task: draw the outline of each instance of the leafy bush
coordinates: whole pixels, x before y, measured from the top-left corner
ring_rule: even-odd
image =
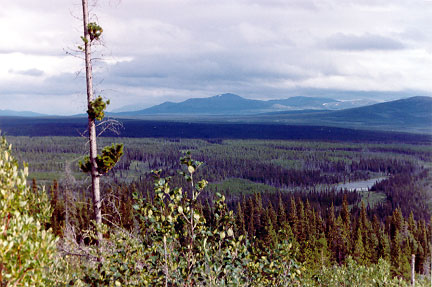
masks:
[[[263,255],[270,250],[261,250],[248,242],[244,236],[239,236],[236,231],[234,213],[228,209],[223,195],[218,194],[213,206],[211,223],[207,221],[198,206],[198,198],[207,185],[207,180],[194,180],[194,174],[202,163],[194,160],[188,154],[180,160],[186,169],[180,173],[190,184],[189,190],[184,191],[180,188],[170,188],[170,178],[161,178],[161,171],[154,171],[154,186],[155,196],[151,199],[145,199],[134,193],[135,232],[128,232],[119,228],[112,228],[108,230],[106,226],[98,226],[104,230],[105,238],[98,248],[94,246],[75,246],[74,250],[64,252],[65,258],[62,263],[64,271],[57,276],[57,282],[79,286],[213,286],[285,286],[299,283],[300,268],[294,260],[290,243],[286,240],[277,245],[273,256]],[[88,259],[83,261],[73,255],[80,252],[79,256]],[[89,232],[89,238],[96,239],[93,233]],[[77,243],[70,242],[65,244],[70,246]]]
[[[380,258],[378,263],[367,266],[359,264],[349,256],[345,265],[341,266],[326,267],[324,266],[320,273],[309,279],[304,279],[302,285],[306,287],[313,286],[342,286],[375,287],[380,286],[393,287],[391,286],[397,287],[410,286],[407,282],[402,279],[395,277],[391,275],[390,263]],[[415,286],[428,286],[425,281],[417,281]]]
[[[18,165],[11,155],[11,147],[3,137],[0,144],[0,286],[46,286],[51,284],[48,279],[49,268],[56,252],[56,239],[51,230],[46,228],[51,216],[51,210],[45,190],[41,189],[32,190],[26,184],[26,178],[29,168],[19,169]]]

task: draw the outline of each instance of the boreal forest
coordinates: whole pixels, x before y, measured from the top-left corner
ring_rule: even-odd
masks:
[[[101,79],[93,87],[93,65],[102,62],[96,73],[111,65],[112,70],[119,69],[117,76],[129,84],[121,91],[125,105],[132,96],[131,91],[145,91],[137,87],[142,75],[153,84],[166,79],[177,85],[168,66],[154,72],[143,67],[157,61],[157,68],[166,64],[187,62],[187,68],[173,74],[192,73],[187,80],[194,88],[186,88],[180,92],[198,94],[210,80],[189,69],[194,54],[208,46],[215,54],[209,58],[225,58],[217,44],[187,45],[188,57],[176,62],[175,56],[183,47],[174,36],[167,46],[158,40],[164,34],[182,34],[181,38],[197,40],[182,29],[153,20],[139,27],[157,27],[158,35],[147,39],[156,42],[155,47],[179,47],[172,55],[139,61],[133,75],[119,65],[133,63],[135,58],[126,54],[103,60],[104,30],[94,12],[97,3],[81,0],[82,33],[74,50],[66,51],[81,61],[86,93],[86,108],[73,116],[49,116],[32,112],[0,111],[0,137],[0,287],[21,286],[252,286],[329,286],[430,286],[432,279],[432,98],[421,93],[413,97],[390,101],[338,100],[320,95],[316,98],[298,97],[283,99],[251,100],[229,93],[207,98],[190,99],[179,103],[167,102],[143,110],[117,113],[106,111],[110,101],[100,90]],[[288,84],[294,86],[310,82],[332,87],[328,80],[335,80],[349,86],[351,82],[341,76],[343,69],[355,76],[353,67],[336,68],[330,63],[319,63],[338,74],[328,79],[324,77],[329,71],[312,71],[281,62],[290,52],[275,60],[267,62],[275,49],[265,49],[266,63],[255,70],[250,54],[243,66],[228,72],[229,78],[221,79],[222,89],[241,71],[251,68],[253,77],[245,77],[234,84],[252,87],[264,70],[277,63],[277,85],[264,75],[266,88]],[[333,38],[313,44],[333,51],[350,50],[349,58],[363,50],[376,52],[382,48],[401,51],[407,48],[397,41],[366,33],[367,43],[376,43],[370,49],[363,43],[364,37],[335,33]],[[45,85],[71,86],[61,75],[29,83],[32,93],[39,94]],[[115,37],[143,38],[148,35],[135,36],[134,27],[126,25],[128,33],[121,33],[122,24],[110,26]],[[45,71],[37,69],[21,70],[8,70],[7,75],[18,74],[24,77],[45,77]],[[249,36],[249,42],[256,42],[267,33],[240,24]],[[174,88],[150,86],[153,94],[175,94]],[[121,42],[122,51],[139,50],[141,54],[151,53],[154,49],[128,46]],[[359,75],[383,74],[386,79],[400,73],[364,70]],[[44,49],[61,40],[60,36],[51,36]],[[246,49],[234,47],[238,54],[230,58],[233,63]],[[293,49],[296,44],[290,41],[275,46]],[[220,66],[206,59],[200,68]],[[26,105],[21,93],[11,93]],[[289,74],[282,77],[281,71],[288,66]],[[56,105],[56,101],[43,98],[43,102]],[[316,60],[308,55],[307,67]],[[376,93],[390,98],[395,93]],[[369,88],[370,79],[360,81]],[[161,1],[167,6],[177,1]],[[120,82],[114,76],[107,81]],[[310,34],[298,29],[297,34]],[[179,1],[187,6],[189,1]]]
[[[27,211],[30,217],[41,218],[35,204],[45,205],[46,212],[41,229],[57,238],[45,266],[52,271],[42,279],[51,284],[146,286],[164,285],[166,280],[168,286],[234,285],[241,286],[335,286],[340,283],[349,286],[375,286],[373,282],[381,282],[382,286],[408,286],[411,279],[411,259],[415,256],[414,268],[418,284],[427,284],[431,261],[431,176],[432,150],[429,144],[312,141],[133,138],[100,138],[101,146],[118,141],[124,143],[124,153],[117,165],[102,178],[103,248],[99,250],[94,232],[94,219],[89,177],[80,170],[78,162],[86,155],[86,139],[81,137],[22,137],[8,136],[11,152],[18,162],[28,161],[28,188],[21,194],[26,202],[36,196],[39,200]],[[3,150],[7,152],[9,147],[4,142]],[[12,167],[12,173],[17,174],[17,168]],[[23,269],[17,271],[26,276]]]

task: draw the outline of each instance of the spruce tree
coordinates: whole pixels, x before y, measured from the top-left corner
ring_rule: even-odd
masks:
[[[308,199],[306,199],[305,208],[305,226],[306,238],[307,240],[311,240],[315,235],[314,228],[315,230],[315,221],[313,217],[313,211],[310,204]]]
[[[290,202],[290,208],[288,218],[292,231],[296,239],[299,235],[299,225],[296,205],[295,201],[293,197],[291,197]]]
[[[297,211],[298,225],[297,230],[298,232],[297,239],[300,243],[304,243],[305,242],[307,237],[306,232],[307,227],[306,225],[306,221],[304,207],[303,201],[299,198],[298,197],[297,204]]]
[[[364,265],[367,263],[364,245],[363,242],[363,235],[362,226],[360,225],[358,229],[357,229],[355,242],[354,246],[353,255],[354,258],[359,264]]]
[[[280,193],[279,192],[278,201],[278,215],[277,213],[278,230],[281,230],[286,229],[288,223],[284,204]]]
[[[393,237],[392,236],[391,245],[391,255],[390,257],[392,269],[392,273],[397,276],[401,276],[403,275],[402,266],[402,259],[403,255],[402,250],[402,237],[400,234],[398,229],[397,228]]]
[[[266,225],[265,226],[264,246],[272,248],[273,247],[274,247],[277,242],[277,235],[276,231],[274,227],[274,222],[272,219],[273,215],[271,214],[274,213],[274,212],[272,208],[270,210],[270,204],[268,209],[267,207],[265,218]]]
[[[63,224],[63,209],[59,199],[58,183],[55,179],[52,186],[50,188],[51,202],[50,200],[52,210],[53,210],[51,218],[51,227],[53,231],[53,233],[59,236],[63,235],[62,234]]]
[[[349,207],[346,194],[344,194],[343,200],[342,204],[341,215],[344,225],[348,227],[351,225],[350,214]]]
[[[242,205],[239,201],[237,204],[237,207],[236,224],[238,230],[241,235],[245,235],[246,233],[246,228],[245,219],[242,207]]]

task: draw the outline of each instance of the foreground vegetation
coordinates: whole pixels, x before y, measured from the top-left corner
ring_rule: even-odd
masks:
[[[157,171],[134,180],[120,180],[113,174],[106,184],[103,204],[104,224],[97,227],[105,234],[99,249],[95,243],[94,226],[89,208],[91,201],[79,183],[71,185],[72,177],[65,177],[60,185],[52,184],[49,200],[34,180],[33,187],[24,186],[24,174],[18,171],[17,164],[11,157],[8,145],[4,142],[0,153],[2,157],[1,229],[0,236],[2,251],[0,259],[2,284],[7,286],[15,284],[49,286],[73,285],[80,286],[283,286],[408,286],[409,274],[409,259],[412,253],[416,254],[417,286],[426,286],[426,279],[420,275],[429,272],[432,228],[426,209],[417,209],[417,215],[404,216],[404,210],[397,208],[387,211],[394,202],[389,199],[373,208],[362,203],[362,195],[355,192],[313,191],[313,186],[302,185],[308,192],[300,192],[298,186],[261,181],[258,187],[263,188],[266,184],[275,189],[259,193],[253,191],[231,195],[224,190],[206,192],[209,183],[201,178],[210,172],[203,170],[207,167],[186,154],[181,161],[182,171],[179,177],[170,172]],[[417,165],[409,165],[411,155],[428,162],[430,152],[422,146],[413,146],[403,149],[399,146],[367,146],[379,150],[379,154],[387,149],[395,155],[387,160],[394,163],[389,179],[378,184],[373,188],[387,194],[394,190],[395,178],[409,171],[406,182],[401,179],[397,182],[400,190],[412,184],[411,175],[417,175],[421,182],[429,174]],[[312,146],[316,149],[326,144],[303,144],[297,147],[295,143],[273,142],[273,150],[278,153],[276,146],[297,148],[302,155],[302,149]],[[237,153],[235,160],[245,156],[251,157],[263,147],[253,141],[249,147],[243,142],[241,146],[248,149],[249,153]],[[351,145],[353,152],[346,162],[352,166],[357,162],[355,151],[356,145]],[[33,224],[27,228],[32,235],[27,235],[15,227],[29,222]],[[166,144],[190,148],[190,142],[177,141]],[[325,148],[340,146],[339,152],[344,152],[348,145],[328,144]],[[124,167],[133,153],[125,149]],[[162,153],[156,162],[165,167],[170,163],[163,160]],[[224,150],[222,143],[213,143],[215,150]],[[226,168],[225,173],[242,172],[246,171]],[[263,160],[274,155],[261,152],[260,156]],[[150,167],[149,161],[138,164]],[[65,147],[53,145],[57,151]],[[165,146],[166,155],[173,156]],[[380,168],[385,168],[383,156]],[[290,151],[279,156],[290,156]],[[210,148],[204,144],[207,155]],[[313,177],[319,182],[321,175]]]

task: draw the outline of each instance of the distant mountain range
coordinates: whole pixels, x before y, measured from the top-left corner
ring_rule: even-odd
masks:
[[[11,116],[28,117],[35,117],[46,116],[46,115],[29,111],[20,111],[8,110],[4,110],[0,109],[0,116]]]
[[[190,99],[180,103],[173,103],[169,102],[139,111],[115,114],[112,116],[137,118],[151,120],[199,121],[212,122],[270,123],[277,124],[319,125],[365,129],[418,132],[432,134],[432,97],[421,96],[358,107],[343,109],[339,108],[354,105],[328,98],[294,97],[282,100],[276,100],[262,101],[245,99],[239,96],[231,94],[226,94],[213,97],[200,99]]]
[[[363,106],[343,109],[341,108],[367,104],[364,102],[354,102],[340,101],[329,98],[309,97],[298,96],[285,99],[267,101],[246,99],[234,94],[224,94],[212,97],[189,99],[179,103],[167,102],[144,110],[116,113],[108,113],[109,116],[125,121],[129,119],[157,121],[217,123],[270,124],[319,126],[350,128],[370,130],[403,131],[407,132],[432,134],[432,97],[420,96]],[[0,116],[15,117],[18,121],[20,117],[54,119],[74,117],[54,117],[31,112],[19,112],[0,110]],[[85,118],[86,114],[73,116],[77,118]]]
[[[331,98],[311,97],[298,96],[285,99],[262,101],[264,100],[257,100],[247,99],[234,94],[228,93],[206,98],[192,98],[179,103],[167,102],[145,109],[134,111],[126,111],[110,114],[114,116],[129,117],[127,116],[138,117],[144,115],[202,115],[247,115],[272,112],[280,111],[299,110],[337,110],[347,108],[362,106],[375,103],[375,101],[367,100],[362,100],[340,101]]]
[[[298,113],[288,112],[269,113],[250,117],[250,121],[255,122],[269,122],[287,124],[309,124],[314,125],[319,124],[329,126],[334,126],[364,129],[372,129],[419,132],[426,133],[432,133],[432,97],[419,96],[387,102],[362,107],[333,111],[302,111]]]

